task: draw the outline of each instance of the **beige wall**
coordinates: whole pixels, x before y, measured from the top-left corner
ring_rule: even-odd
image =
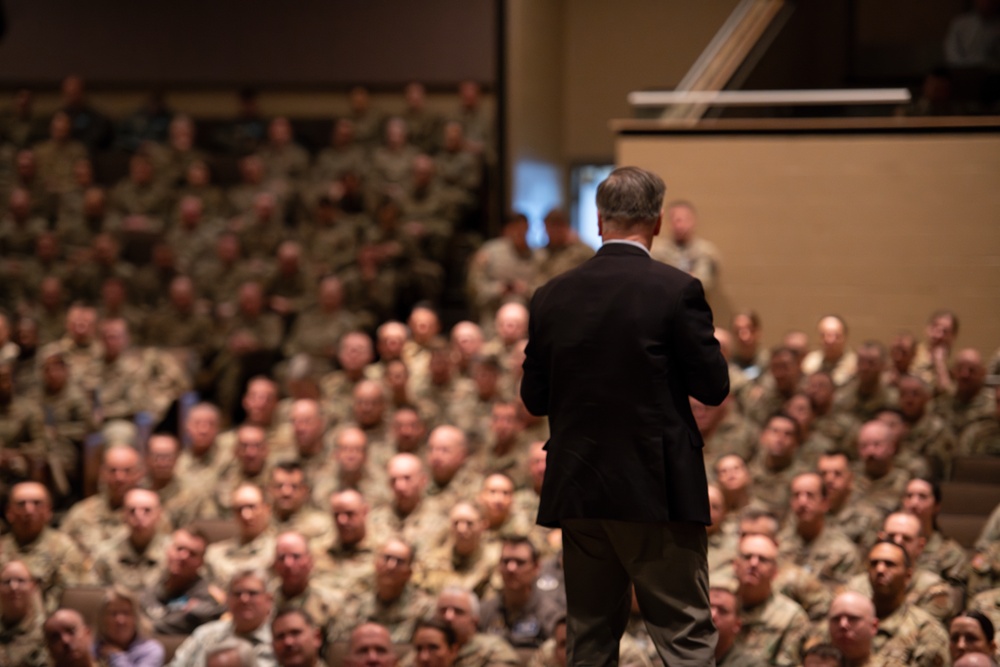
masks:
[[[667,88],[676,86],[735,6],[738,0],[617,0],[511,0],[507,1],[508,153],[512,166],[519,159],[540,159],[558,169],[563,175],[564,193],[570,165],[575,162],[612,159],[615,139],[608,125],[609,119],[631,116],[626,94],[642,88]]]
[[[767,344],[777,343],[785,331],[795,328],[807,330],[815,342],[815,321],[826,312],[840,313],[850,324],[853,344],[871,337],[886,341],[901,328],[922,335],[926,318],[935,308],[950,307],[961,316],[960,346],[973,346],[990,355],[1000,346],[1000,188],[1000,132],[970,134],[818,135],[735,136],[673,135],[620,136],[617,145],[617,163],[641,165],[661,173],[668,185],[668,197],[690,199],[700,208],[703,235],[717,244],[723,257],[724,313],[731,307],[754,307],[762,316]]]

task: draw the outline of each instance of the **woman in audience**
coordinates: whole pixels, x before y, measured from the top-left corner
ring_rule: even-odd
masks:
[[[95,656],[113,667],[163,667],[165,653],[164,648],[160,642],[149,637],[145,619],[141,616],[137,602],[130,593],[116,586],[108,589],[99,608],[96,637],[94,647]]]

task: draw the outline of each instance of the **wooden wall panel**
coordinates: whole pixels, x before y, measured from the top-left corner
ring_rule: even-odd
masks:
[[[926,317],[937,307],[951,307],[961,316],[960,346],[974,346],[991,355],[1000,345],[1000,132],[975,133],[724,135],[621,135],[617,141],[617,164],[635,164],[658,171],[668,183],[668,197],[691,199],[701,211],[701,234],[717,244],[724,258],[722,296],[716,307],[721,321],[733,308],[752,307],[763,316],[766,343],[775,344],[788,329],[806,329],[815,343],[815,322],[826,312],[840,313],[850,324],[852,344],[871,337],[886,341],[899,330],[907,329],[922,336]]]

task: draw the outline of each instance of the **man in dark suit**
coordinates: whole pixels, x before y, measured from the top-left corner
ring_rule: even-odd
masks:
[[[538,517],[541,526],[562,527],[568,610],[569,665],[617,665],[618,645],[629,615],[632,583],[649,631],[666,665],[697,667],[713,666],[716,637],[709,606],[705,527],[710,520],[701,438],[689,406],[689,395],[708,405],[719,405],[729,390],[727,366],[714,337],[711,312],[698,279],[651,259],[648,251],[661,226],[664,183],[657,175],[633,166],[616,169],[597,189],[598,225],[605,243],[596,256],[538,289],[532,301],[521,395],[530,413],[549,416],[551,434]]]

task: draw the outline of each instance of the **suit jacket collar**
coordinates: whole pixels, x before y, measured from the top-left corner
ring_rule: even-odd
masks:
[[[597,252],[598,255],[613,255],[617,256],[628,255],[642,256],[647,258],[651,257],[649,251],[632,243],[622,242],[605,242]]]

